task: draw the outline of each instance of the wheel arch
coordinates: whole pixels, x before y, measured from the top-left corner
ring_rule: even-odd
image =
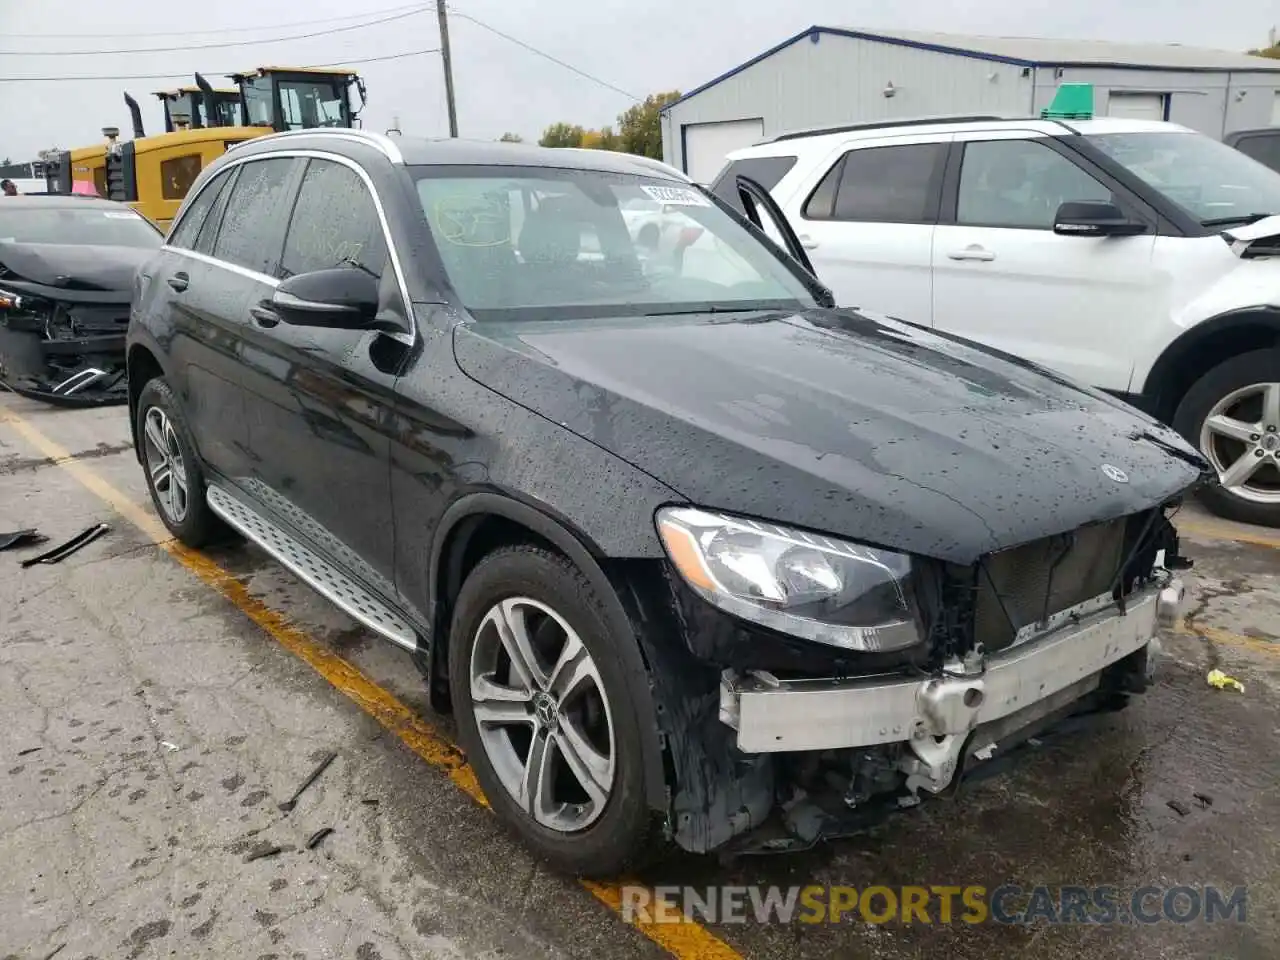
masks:
[[[666,812],[667,796],[659,728],[650,679],[633,626],[600,562],[605,555],[588,537],[540,509],[503,494],[477,491],[454,502],[440,519],[432,545],[429,575],[432,636],[426,663],[419,664],[426,673],[433,707],[441,710],[447,689],[448,630],[454,601],[470,568],[495,546],[524,542],[545,545],[566,557],[586,576],[605,606],[611,633],[629,641],[617,645],[642,728],[652,734],[642,738],[647,799],[651,808]]]
[[[158,351],[151,349],[147,344],[135,342],[129,346],[126,358],[129,422],[131,438],[138,461],[142,463],[142,452],[138,442],[137,431],[137,416],[139,399],[146,383],[155,378],[165,376],[166,371],[159,357]]]
[[[1226,312],[1194,325],[1167,346],[1148,373],[1142,389],[1142,407],[1164,423],[1170,422],[1182,398],[1201,375],[1233,356],[1280,344],[1280,307],[1258,305]]]

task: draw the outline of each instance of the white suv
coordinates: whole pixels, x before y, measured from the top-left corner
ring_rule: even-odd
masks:
[[[747,177],[769,190],[840,305],[863,307],[985,343],[1123,397],[1174,427],[1203,449],[1221,475],[1223,485],[1205,493],[1209,505],[1224,517],[1280,526],[1280,214],[1280,175],[1230,147],[1176,124],[1108,118],[1074,120],[970,118],[863,125],[786,135],[733,153],[711,190],[741,211],[738,178]]]

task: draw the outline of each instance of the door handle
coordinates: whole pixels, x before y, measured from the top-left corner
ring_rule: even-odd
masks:
[[[183,292],[188,288],[189,282],[189,275],[185,272],[178,272],[167,279],[168,285],[176,292]]]
[[[249,314],[257,325],[268,328],[278,325],[280,321],[278,314],[272,308],[262,305],[255,305],[249,309]]]
[[[819,247],[819,242],[813,239],[810,235],[802,234],[798,238],[802,246],[807,249],[815,249]]]
[[[951,251],[947,255],[950,259],[960,261],[970,260],[975,261],[993,261],[996,257],[995,253],[977,245],[973,245],[961,250]]]

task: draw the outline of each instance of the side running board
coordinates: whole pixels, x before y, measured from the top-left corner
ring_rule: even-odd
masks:
[[[234,495],[211,483],[207,491],[207,502],[212,511],[231,527],[257,545],[319,593],[358,622],[396,644],[412,651],[417,649],[416,633],[408,623],[368,590]]]

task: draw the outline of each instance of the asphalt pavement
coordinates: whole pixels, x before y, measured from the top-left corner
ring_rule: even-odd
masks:
[[[19,567],[32,550],[0,554],[0,960],[196,958],[405,960],[427,958],[677,957],[686,960],[793,958],[999,958],[1216,957],[1249,960],[1280,956],[1280,532],[1227,524],[1189,506],[1178,520],[1193,559],[1187,619],[1163,637],[1166,654],[1155,688],[1123,712],[1096,717],[1028,747],[1017,765],[852,837],[801,853],[722,862],[714,857],[673,856],[637,878],[588,885],[550,872],[531,859],[488,811],[445,718],[432,714],[409,656],[361,629],[257,550],[241,543],[196,554],[171,541],[151,510],[122,409],[63,411],[0,395],[0,532],[36,526],[54,544],[102,521],[110,531],[58,565]],[[627,908],[665,887],[691,888],[711,900],[804,888],[827,905],[877,886],[880,905],[912,888],[934,890],[927,917],[873,923],[857,908],[833,922],[830,914],[712,916],[704,922],[652,923]],[[1121,910],[1113,923],[1066,923],[1063,909],[1018,923],[1038,885],[1060,904],[1062,888],[1114,889],[1123,907],[1144,887],[1150,917]],[[1004,890],[1004,910],[941,922],[936,888]],[[1187,890],[1205,896],[1245,890],[1231,913],[1208,922],[1204,901],[1192,919]],[[1205,678],[1215,668],[1242,683],[1245,691],[1212,688]],[[280,806],[332,756],[291,810]],[[1167,891],[1182,887],[1171,909],[1161,909]]]

